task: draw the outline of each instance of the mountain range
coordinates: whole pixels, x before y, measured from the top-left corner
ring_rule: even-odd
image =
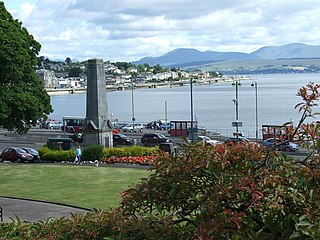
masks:
[[[180,67],[201,66],[212,63],[217,62],[221,62],[233,60],[240,61],[253,61],[268,60],[291,59],[305,59],[320,58],[320,46],[316,46],[308,45],[300,43],[293,43],[279,46],[266,46],[259,49],[251,53],[235,52],[200,51],[195,49],[189,48],[178,48],[165,54],[158,57],[145,57],[137,61],[131,62],[137,65],[146,63],[152,66],[159,64],[164,67]]]

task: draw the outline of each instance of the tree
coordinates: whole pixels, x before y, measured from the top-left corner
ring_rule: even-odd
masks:
[[[0,126],[9,130],[15,130],[20,133],[26,132],[30,127],[30,125],[35,123],[39,119],[52,112],[52,108],[50,104],[50,98],[44,88],[43,84],[36,75],[33,67],[37,65],[37,56],[40,50],[41,46],[28,32],[26,28],[22,27],[22,23],[14,19],[7,11],[3,2],[0,2],[0,40],[1,44],[0,55]]]
[[[162,65],[158,64],[157,65],[153,67],[153,73],[155,74],[163,72],[165,70],[160,66]]]
[[[234,144],[230,147],[220,144],[214,147],[203,146],[198,144],[188,145],[182,154],[174,158],[164,154],[155,162],[154,173],[134,187],[124,192],[121,210],[124,215],[139,223],[144,222],[145,230],[139,230],[145,233],[152,230],[154,234],[162,234],[160,230],[167,229],[166,233],[161,236],[170,239],[175,239],[175,232],[184,227],[184,239],[320,239],[320,195],[319,191],[320,175],[320,166],[319,157],[312,148],[319,146],[320,138],[320,123],[305,124],[304,121],[309,117],[314,117],[318,114],[312,111],[320,97],[320,85],[311,83],[299,90],[298,95],[304,100],[295,107],[302,113],[298,126],[288,131],[285,139],[292,139],[299,136],[298,141],[302,142],[306,140],[309,148],[311,138],[317,145],[312,144],[308,155],[302,160],[296,159],[275,151],[277,145],[272,149],[267,149],[256,144]]]
[[[129,68],[135,66],[131,63],[125,62],[117,62],[113,64],[120,69],[125,71]]]
[[[68,74],[69,77],[79,77],[83,72],[81,68],[79,67],[73,67],[69,69]]]

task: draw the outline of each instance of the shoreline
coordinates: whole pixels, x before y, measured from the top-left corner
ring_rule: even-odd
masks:
[[[168,82],[162,83],[144,83],[136,84],[135,88],[165,88],[180,87],[185,86],[190,84],[190,80],[181,80],[183,81],[179,81],[172,83]],[[199,82],[196,82],[195,85],[209,85],[227,82],[251,80],[251,76],[238,76],[236,77],[225,77],[217,79],[216,78],[210,79],[206,79]],[[61,89],[46,89],[47,92],[49,96],[58,95],[66,95],[73,94],[86,93],[86,88],[63,88]],[[131,90],[131,87],[128,85],[122,86],[106,86],[106,90],[107,92],[114,91],[120,91]]]

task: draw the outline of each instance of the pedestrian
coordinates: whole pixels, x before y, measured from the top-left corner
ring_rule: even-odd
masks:
[[[81,131],[79,131],[76,136],[77,142],[82,143],[83,141],[83,135]]]
[[[81,156],[82,152],[80,146],[81,145],[77,145],[76,150],[76,158],[75,163],[79,165],[80,163],[81,165]]]

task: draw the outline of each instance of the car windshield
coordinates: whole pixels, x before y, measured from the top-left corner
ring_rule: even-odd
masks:
[[[15,150],[17,151],[15,152],[20,153],[28,153],[24,150],[19,148]]]
[[[199,138],[205,140],[206,141],[210,141],[211,139],[209,137],[205,136],[199,136]]]
[[[127,136],[123,134],[119,134],[117,135],[121,138],[127,138]]]
[[[167,138],[161,133],[156,134],[160,137],[158,138]]]
[[[35,149],[29,148],[27,148],[23,149],[29,153],[34,154],[38,154],[38,153]]]

